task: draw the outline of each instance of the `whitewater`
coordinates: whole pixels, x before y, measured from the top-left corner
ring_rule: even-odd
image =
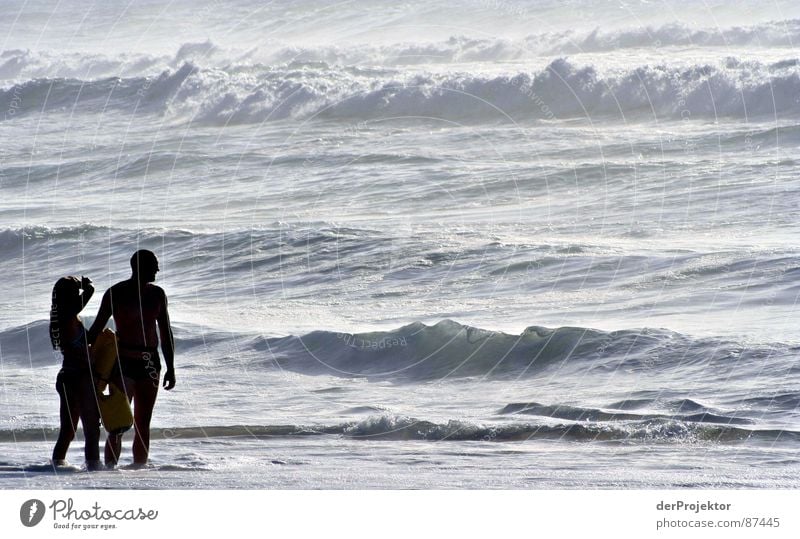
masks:
[[[527,1],[283,3],[137,0],[126,4],[11,0],[0,23],[0,488],[59,488],[798,488],[800,467],[800,331],[798,327],[800,162],[800,5],[781,1],[707,5],[679,0],[652,2]],[[54,470],[48,463],[58,428],[58,398],[54,386],[61,359],[50,347],[47,329],[51,287],[62,274],[89,275],[100,292],[81,314],[88,327],[104,290],[129,276],[128,258],[140,247],[157,253],[176,338],[176,389],[158,395],[149,468],[129,470],[131,434],[126,435],[120,470],[85,472],[80,435],[69,450],[72,467]]]

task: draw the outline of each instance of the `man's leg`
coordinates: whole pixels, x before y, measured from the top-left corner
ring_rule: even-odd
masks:
[[[133,446],[134,464],[142,465],[147,463],[149,453],[150,431],[150,425],[153,409],[155,404],[158,391],[158,379],[154,381],[148,378],[137,383],[134,392],[134,426],[135,430]]]

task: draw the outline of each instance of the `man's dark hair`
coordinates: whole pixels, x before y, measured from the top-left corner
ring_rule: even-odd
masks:
[[[143,249],[135,252],[129,261],[134,274],[140,274],[140,268],[151,268],[157,265],[158,261],[156,255],[151,251]]]

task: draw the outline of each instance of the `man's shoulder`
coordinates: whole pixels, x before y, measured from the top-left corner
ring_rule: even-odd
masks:
[[[161,299],[166,299],[166,292],[159,286],[152,283],[147,284],[144,289],[141,289],[139,285],[130,280],[126,280],[117,283],[111,286],[106,293],[124,295],[144,293],[151,294]]]
[[[118,282],[111,286],[108,290],[108,292],[121,292],[129,288],[130,288],[130,280],[124,280],[119,282]]]
[[[106,293],[105,294],[107,295],[111,293],[118,292],[124,289],[126,281],[122,281],[116,283],[107,289]]]
[[[166,294],[164,290],[159,286],[152,283],[147,283],[147,284],[142,295],[146,295],[151,298],[156,300],[162,304],[166,302]]]

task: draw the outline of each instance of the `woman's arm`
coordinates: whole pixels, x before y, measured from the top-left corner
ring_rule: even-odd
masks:
[[[87,341],[91,346],[105,327],[112,314],[110,288],[103,296],[98,313],[87,335]]]
[[[92,297],[95,291],[93,284],[90,278],[83,276],[81,278],[81,288],[83,289],[83,293],[81,299],[82,304],[81,309],[82,309],[88,304]]]

